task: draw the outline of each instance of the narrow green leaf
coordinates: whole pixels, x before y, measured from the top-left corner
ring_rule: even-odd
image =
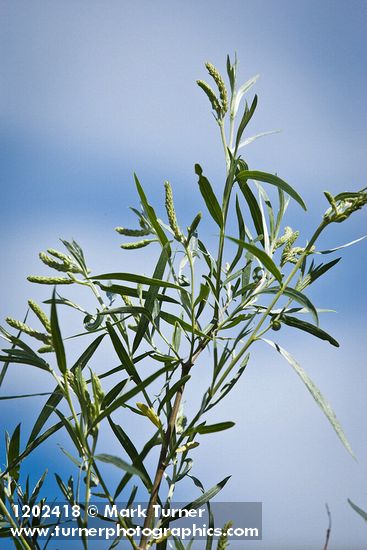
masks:
[[[129,379],[124,379],[118,383],[107,393],[103,399],[102,404],[102,409],[103,409],[109,406],[119,395],[126,385],[128,383]]]
[[[309,333],[320,339],[328,341],[331,344],[336,347],[339,347],[339,343],[330,335],[326,332],[318,327],[294,317],[286,315],[282,315],[280,320],[287,325],[301,330]]]
[[[33,427],[28,440],[27,446],[31,444],[33,440],[37,437],[46,422],[63,397],[63,395],[59,387],[56,387],[41,411]],[[80,356],[70,370],[74,373],[78,366],[82,371],[94,354],[105,335],[104,333],[95,339]]]
[[[366,521],[367,521],[367,513],[354,503],[349,499],[347,499],[349,504],[353,509],[355,511]]]
[[[329,254],[341,249],[349,247],[367,238],[367,235],[366,235],[340,246],[330,249],[318,252],[320,254]]]
[[[205,434],[214,433],[226,430],[232,428],[235,424],[234,422],[228,421],[227,422],[223,422],[210,425],[207,425],[203,424],[193,428],[188,431],[188,435],[191,435],[197,433],[202,435]]]
[[[157,445],[159,445],[160,439],[160,435],[157,431],[153,436],[144,446],[140,454],[141,461],[143,461],[152,449]],[[121,480],[116,489],[114,496],[114,500],[116,500],[132,477],[132,474],[126,473]],[[160,499],[159,502],[160,504]]]
[[[24,394],[18,395],[4,396],[0,396],[0,400],[10,400],[23,398],[34,397],[50,395],[50,392],[44,392],[42,393]]]
[[[112,285],[114,284],[108,286],[98,282],[99,281],[95,281],[95,284],[99,286],[103,291],[108,292],[115,294],[123,295],[131,297],[139,298],[140,294],[137,288],[133,288],[121,285]],[[169,296],[162,294],[157,294],[157,300],[159,301],[171,303],[175,304],[179,304],[179,302],[173,298]],[[149,294],[149,290],[143,290],[141,294],[145,300]]]
[[[149,324],[149,320],[147,316],[142,316],[139,322],[133,344],[133,352],[134,354],[147,331]],[[168,256],[165,247],[162,251],[153,274],[153,279],[162,280],[164,275],[165,270],[168,259]],[[152,314],[155,302],[157,298],[158,294],[159,286],[151,285],[149,288],[144,304],[144,308],[151,314]]]
[[[256,83],[260,76],[259,74],[258,74],[253,77],[252,77],[241,86],[234,95],[234,99],[235,99],[233,107],[233,112],[234,116],[236,116],[240,103],[245,93],[247,93],[252,86]]]
[[[116,456],[108,454],[103,453],[95,456],[96,459],[102,462],[111,464],[133,475],[136,475],[141,478],[143,482],[147,485],[151,482],[145,477],[144,473],[137,468],[129,464],[120,458]]]
[[[317,310],[308,297],[304,294],[295,289],[290,287],[287,287],[283,290],[283,294],[291,298],[299,303],[309,311],[312,315],[318,325],[319,322]],[[259,294],[277,294],[279,291],[279,287],[272,287],[259,291]]]
[[[261,212],[256,199],[250,188],[246,182],[239,182],[239,186],[243,194],[249,208],[250,212],[254,225],[257,235],[261,243],[264,245],[264,231],[262,217]]]
[[[202,175],[202,168],[197,163],[195,166],[195,171],[199,178],[199,188],[209,212],[214,220],[220,228],[223,226],[223,216],[221,208],[215,195],[211,185],[207,178]]]
[[[211,403],[206,407],[206,412],[215,406],[231,391],[242,375],[246,368],[250,355],[251,354],[247,354],[244,360],[243,360],[239,369],[233,378],[229,382],[222,386],[218,397],[215,401]]]
[[[237,181],[240,182],[246,183],[248,179],[250,179],[271,184],[281,189],[285,192],[291,197],[305,210],[307,210],[306,206],[303,200],[299,194],[287,183],[283,180],[276,176],[265,172],[258,171],[242,170],[236,177]]]
[[[39,368],[43,370],[49,371],[49,365],[44,361],[40,358],[31,356],[24,353],[20,355],[16,353],[16,350],[7,350],[9,354],[8,355],[0,356],[0,362],[9,363],[14,363],[32,366]]]
[[[108,416],[108,421],[116,437],[125,451],[128,455],[132,462],[132,466],[137,468],[143,475],[142,479],[145,485],[149,492],[151,491],[152,487],[152,482],[146,469],[143,463],[142,457],[141,457],[133,443],[121,426],[114,423],[112,419]]]
[[[241,246],[249,252],[258,259],[267,270],[281,283],[282,281],[282,275],[273,261],[266,253],[266,252],[258,248],[252,244],[247,243],[243,242],[238,239],[230,237],[226,237],[240,246]]]
[[[51,330],[53,346],[55,350],[58,365],[59,369],[62,374],[66,373],[67,369],[65,351],[62,338],[60,331],[58,320],[56,305],[55,301],[56,293],[54,288],[53,295],[53,300],[51,306]]]
[[[237,152],[241,139],[242,135],[245,129],[249,123],[256,109],[257,105],[258,98],[257,95],[255,95],[250,108],[249,110],[248,106],[246,101],[245,111],[240,123],[238,129],[236,137],[236,144],[235,149]]]
[[[143,189],[135,173],[134,176],[135,182],[144,210],[145,210],[150,222],[156,233],[163,248],[164,246],[167,254],[170,255],[171,251],[168,238],[159,223],[155,212],[153,207],[149,204],[147,198]]]
[[[70,420],[59,410],[56,408],[52,410],[57,414],[69,435],[75,447],[78,451],[80,456],[82,457],[83,455],[83,449],[79,440],[78,435],[76,429],[72,424]]]
[[[224,487],[228,481],[232,476],[228,476],[220,482],[204,493],[200,497],[186,505],[181,509],[186,510],[194,510],[199,508],[208,502],[210,502]],[[173,516],[172,521],[179,518],[178,514],[177,517]]]
[[[21,424],[19,423],[16,427],[10,439],[7,455],[7,466],[9,466],[15,462],[19,455],[20,447],[20,432]],[[19,476],[19,467],[17,466],[10,470],[10,474],[13,479],[18,480]]]
[[[161,318],[168,323],[173,326],[177,323],[185,330],[189,332],[190,334],[192,331],[192,326],[188,323],[184,321],[179,317],[170,313],[165,312],[161,312],[160,314],[160,318]],[[205,337],[207,336],[207,335],[196,328],[195,329],[194,333],[200,336]]]
[[[284,349],[274,342],[266,339],[262,339],[279,352],[287,361],[290,364],[301,379],[325,415],[332,426],[343,445],[353,458],[355,458],[354,454],[342,428],[335,414],[330,405],[323,396],[315,384],[293,357]]]
[[[34,439],[31,443],[27,444],[25,449],[7,469],[0,473],[0,479],[4,477],[9,471],[12,468],[19,463],[30,454],[34,450],[51,436],[63,427],[63,422],[58,422],[49,428],[38,437]]]
[[[338,263],[342,259],[339,257],[325,264],[320,264],[314,268],[314,262],[312,262],[311,266],[303,280],[297,283],[297,290],[303,290],[317,280],[321,276]]]
[[[266,136],[275,134],[280,132],[280,130],[275,130],[271,131],[268,131],[257,134],[246,139],[238,145],[238,150],[252,143],[258,139]]]
[[[171,366],[168,365],[157,371],[148,377],[139,384],[117,399],[108,407],[103,411],[101,413],[95,421],[93,425],[98,424],[101,420],[110,415],[119,408],[124,406],[126,402],[136,395],[142,391],[157,378],[169,370],[171,370]]]
[[[127,373],[136,383],[140,383],[141,381],[134,364],[128,353],[125,348],[123,343],[118,336],[111,323],[107,322],[106,325],[112,343],[117,355],[119,358]]]
[[[132,282],[139,284],[169,288],[173,288],[178,290],[182,290],[180,286],[170,282],[159,279],[147,277],[142,275],[138,275],[130,273],[107,273],[90,277],[90,279],[109,280],[121,280],[125,281]]]

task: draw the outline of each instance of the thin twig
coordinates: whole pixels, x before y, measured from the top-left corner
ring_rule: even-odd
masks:
[[[323,550],[327,550],[331,532],[332,523],[330,510],[328,504],[326,503],[325,505],[328,517],[328,527],[326,533],[326,539],[325,543],[324,548]]]

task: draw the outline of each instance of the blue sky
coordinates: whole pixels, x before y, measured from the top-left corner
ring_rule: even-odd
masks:
[[[367,114],[365,103],[367,34],[367,4],[363,1],[266,1],[136,2],[129,1],[21,2],[16,0],[0,2],[1,48],[1,212],[1,316],[22,316],[28,296],[45,299],[42,290],[31,288],[24,277],[38,269],[37,251],[56,245],[58,237],[75,238],[82,244],[96,270],[115,268],[152,273],[154,258],[144,253],[131,256],[119,250],[120,238],[112,232],[116,225],[125,225],[132,219],[127,207],[137,203],[132,175],[135,170],[161,213],[164,179],[173,183],[181,224],[188,225],[199,208],[193,164],[200,161],[217,191],[222,187],[224,168],[218,134],[205,98],[194,82],[206,75],[202,64],[208,59],[224,70],[226,53],[238,52],[240,81],[261,73],[256,89],[260,102],[250,133],[281,128],[282,132],[250,145],[245,154],[251,168],[275,172],[296,187],[310,207],[307,216],[293,206],[288,223],[309,235],[325,208],[322,190],[337,191],[364,187]],[[332,550],[345,550],[347,533],[353,533],[353,549],[363,549],[367,527],[347,506],[347,496],[367,508],[367,448],[363,430],[366,408],[367,381],[364,369],[366,243],[344,251],[343,263],[311,295],[319,307],[332,307],[339,312],[324,319],[323,326],[343,343],[339,350],[304,337],[286,336],[282,343],[292,351],[328,397],[351,439],[359,464],[349,458],[301,383],[271,350],[259,349],[235,397],[244,403],[240,411],[232,399],[220,410],[224,418],[236,418],[237,428],[220,439],[213,435],[198,458],[197,470],[208,486],[233,472],[233,482],[225,490],[223,500],[264,500],[264,541],[252,545],[265,550],[300,550],[323,545],[327,521],[323,502],[328,501],[333,515]],[[341,244],[366,233],[366,217],[364,212],[324,236],[325,247]],[[15,424],[15,403],[2,405],[4,425]],[[3,392],[13,390],[24,376],[15,368]],[[33,406],[22,402],[24,416]],[[27,387],[39,384],[36,379],[27,381]]]

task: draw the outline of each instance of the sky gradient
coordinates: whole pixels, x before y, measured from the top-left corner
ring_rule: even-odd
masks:
[[[154,266],[154,252],[130,254],[119,249],[120,239],[112,230],[117,225],[128,225],[133,218],[127,207],[138,205],[132,174],[136,170],[152,202],[163,214],[163,181],[168,178],[174,187],[178,216],[186,227],[200,207],[193,164],[199,162],[217,190],[223,185],[224,165],[219,136],[206,99],[194,81],[206,77],[203,63],[208,59],[224,71],[226,55],[237,52],[241,82],[258,73],[262,75],[255,88],[260,102],[249,134],[278,129],[282,132],[257,141],[244,152],[250,168],[276,173],[298,189],[310,208],[306,215],[295,205],[290,209],[288,223],[307,237],[326,208],[323,190],[334,192],[365,187],[367,109],[366,104],[367,5],[365,1],[220,1],[72,1],[54,2],[0,1],[1,139],[1,289],[1,324],[5,316],[23,317],[27,298],[45,299],[46,290],[32,287],[24,280],[30,272],[39,273],[38,251],[57,246],[58,237],[80,241],[95,271],[138,271],[150,275]],[[358,463],[348,456],[300,380],[272,350],[259,346],[240,385],[216,414],[236,421],[236,428],[225,434],[209,436],[198,453],[195,473],[208,487],[232,473],[233,477],[222,493],[221,501],[262,500],[264,541],[245,544],[257,550],[306,550],[323,547],[327,525],[324,503],[329,502],[333,520],[330,550],[361,550],[366,547],[367,527],[345,502],[348,497],[367,510],[367,446],[365,434],[367,379],[365,368],[366,307],[366,241],[344,251],[342,263],[309,294],[319,307],[331,307],[339,312],[322,319],[322,326],[343,344],[339,350],[294,331],[281,337],[281,344],[291,351],[329,399],[352,444]],[[366,213],[359,213],[347,223],[331,229],[322,240],[323,248],[339,245],[366,234]],[[1,402],[1,429],[10,429],[22,418],[25,429],[39,409],[35,402]],[[43,377],[26,379],[21,368],[13,368],[1,390],[5,395],[23,388],[35,391]],[[55,444],[48,449],[53,461],[64,460]],[[196,496],[192,487],[177,495],[183,499]],[[210,240],[215,238],[215,227],[207,225]],[[44,466],[30,462],[36,471]]]

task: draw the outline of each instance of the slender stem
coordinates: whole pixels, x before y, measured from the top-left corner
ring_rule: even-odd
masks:
[[[308,254],[318,237],[328,224],[328,223],[323,220],[316,230],[310,241],[304,250],[285,282],[280,286],[279,290],[263,314],[257,325],[254,329],[246,343],[236,356],[231,362],[227,369],[232,369],[242,357],[250,346],[258,337],[258,332],[276,303],[283,294],[286,288],[297,272],[304,259]]]
[[[19,528],[12,517],[2,499],[0,497],[0,509],[2,513],[8,520],[12,527],[12,528],[17,529]],[[22,543],[24,547],[25,550],[32,550],[31,546],[29,545],[22,535],[18,535],[19,539]]]
[[[227,172],[228,174],[230,163],[230,159],[228,151],[227,142],[225,133],[224,122],[223,120],[219,120],[218,123],[220,128],[220,132],[226,160]]]
[[[190,362],[194,351],[195,341],[195,326],[196,322],[195,317],[195,290],[194,271],[193,260],[191,252],[187,246],[186,252],[190,267],[191,283],[191,319],[192,331],[191,346],[189,356],[189,360]]]
[[[168,464],[166,462],[167,454],[171,437],[175,429],[175,425],[181,402],[185,386],[184,383],[178,390],[176,394],[174,403],[161,449],[160,455],[147,510],[147,514],[144,523],[144,528],[150,528],[154,517],[154,505],[156,504],[161,483],[163,476]],[[147,546],[148,538],[146,535],[142,535],[139,547],[140,550],[146,550]],[[192,365],[184,364],[182,368],[181,377],[185,376],[189,371]]]

